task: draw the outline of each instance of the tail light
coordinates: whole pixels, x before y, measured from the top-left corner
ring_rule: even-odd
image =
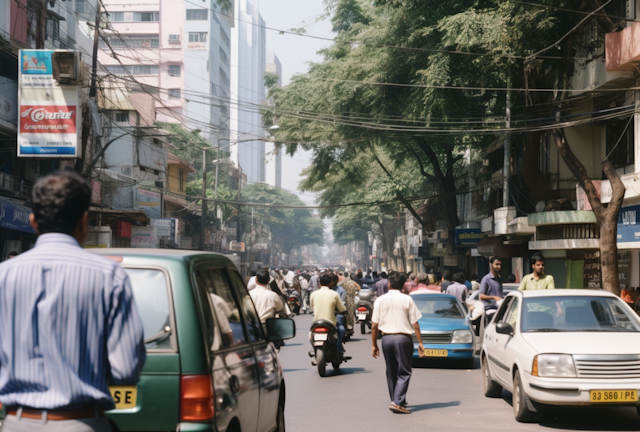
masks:
[[[214,416],[214,399],[212,381],[210,375],[189,375],[181,377],[180,412],[180,421],[204,421],[211,420]]]
[[[323,327],[318,327],[314,329],[314,332],[319,333],[328,333],[328,329]]]
[[[367,312],[367,309],[364,307],[359,307],[358,310],[360,312]]]

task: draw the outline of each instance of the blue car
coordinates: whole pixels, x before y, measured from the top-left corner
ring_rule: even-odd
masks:
[[[466,367],[472,367],[474,363],[475,347],[475,336],[465,309],[458,299],[451,295],[435,293],[411,295],[422,316],[419,322],[423,344],[425,349],[425,358],[442,358],[452,359],[464,363]],[[413,334],[414,348],[413,359],[419,358],[417,337]]]

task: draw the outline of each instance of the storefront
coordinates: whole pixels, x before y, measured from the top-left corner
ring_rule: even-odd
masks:
[[[4,198],[0,198],[0,239],[2,242],[2,260],[6,260],[10,252],[17,252],[18,254],[33,248],[37,239],[37,235],[29,223],[29,216],[32,210],[21,203]]]

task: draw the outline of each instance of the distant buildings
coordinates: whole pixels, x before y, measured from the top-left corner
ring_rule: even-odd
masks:
[[[266,181],[269,185],[280,188],[282,184],[282,151],[275,151],[275,144],[267,142],[265,145],[266,157],[265,161],[266,165]],[[278,58],[275,54],[273,50],[268,49],[266,57],[266,73],[275,73],[278,77],[278,84],[282,86],[282,66]]]

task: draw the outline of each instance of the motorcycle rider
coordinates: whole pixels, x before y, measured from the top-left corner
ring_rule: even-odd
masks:
[[[336,291],[332,289],[333,281],[333,275],[329,273],[324,273],[319,276],[320,289],[312,293],[310,297],[310,302],[314,315],[314,321],[325,320],[335,324],[338,330],[336,349],[340,356],[343,357],[345,352],[342,342],[345,332],[344,326],[340,326],[336,317],[336,310],[340,313],[344,313],[347,309],[341,300],[339,295]]]
[[[309,307],[310,286],[309,281],[309,275],[305,273],[299,276],[299,281],[301,293],[303,301],[302,312],[305,313],[308,311]]]

